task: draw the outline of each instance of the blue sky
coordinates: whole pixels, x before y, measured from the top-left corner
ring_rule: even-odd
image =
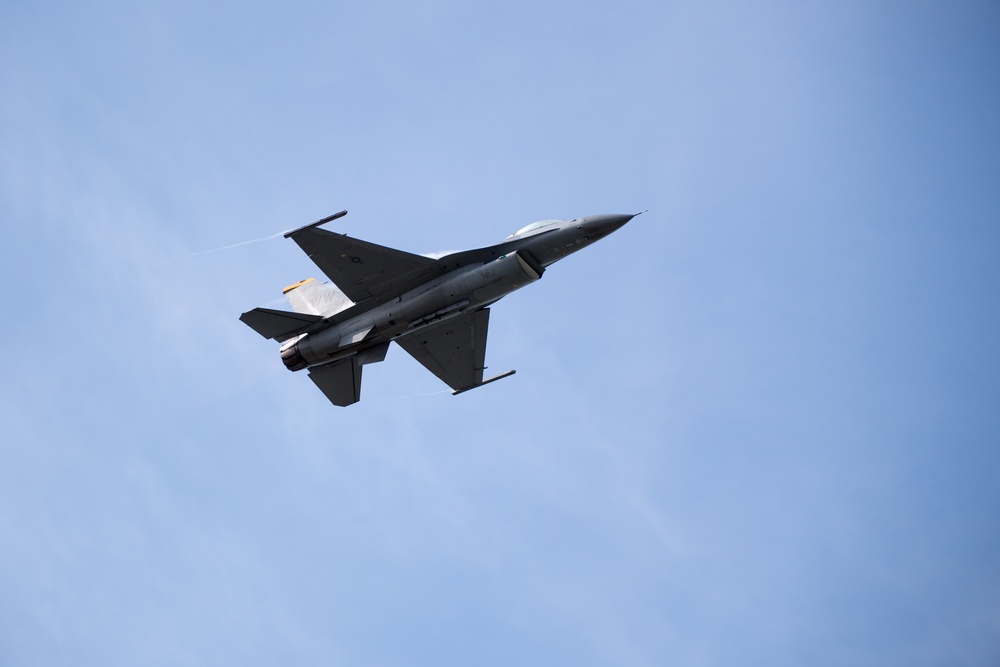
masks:
[[[994,2],[455,3],[7,3],[0,7],[0,273],[7,288],[7,353],[0,360],[0,662],[6,665],[351,664],[804,665],[995,665],[1000,659],[1000,379],[1000,230],[1000,7]],[[362,403],[334,409],[303,375],[286,372],[274,346],[237,321],[240,313],[258,305],[282,308],[281,287],[319,273],[294,244],[269,236],[346,208],[335,230],[418,253],[491,245],[528,221],[650,209],[603,242],[551,268],[542,281],[494,306],[487,362],[516,377],[457,397],[398,348],[366,371]]]

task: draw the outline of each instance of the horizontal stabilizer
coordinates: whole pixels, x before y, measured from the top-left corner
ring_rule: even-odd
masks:
[[[256,308],[242,314],[240,320],[264,337],[282,342],[290,338],[302,329],[323,319],[322,316],[309,314],[275,310],[264,308]]]
[[[362,373],[362,366],[354,359],[348,359],[336,363],[310,368],[309,377],[334,405],[345,407],[359,401],[360,396]]]

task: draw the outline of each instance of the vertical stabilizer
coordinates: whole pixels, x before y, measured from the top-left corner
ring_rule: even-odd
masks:
[[[320,283],[313,278],[309,278],[285,288],[283,292],[288,299],[293,310],[297,312],[327,317],[345,310],[355,304],[341,290],[331,283]]]

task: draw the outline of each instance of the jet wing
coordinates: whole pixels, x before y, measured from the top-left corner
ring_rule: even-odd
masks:
[[[360,396],[362,373],[362,365],[352,358],[326,365],[309,368],[309,377],[334,405],[344,407],[360,401]]]
[[[426,327],[395,340],[399,345],[426,368],[457,392],[482,385],[489,317],[489,309],[481,309]]]
[[[355,303],[371,298],[393,298],[419,285],[440,273],[440,268],[436,260],[379,245],[314,227],[308,226],[288,234],[309,256],[320,269]]]

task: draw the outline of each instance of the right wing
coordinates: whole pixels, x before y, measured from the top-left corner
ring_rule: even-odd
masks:
[[[396,339],[397,343],[426,368],[456,391],[462,391],[482,385],[489,318],[489,309],[481,309],[424,328]]]
[[[439,274],[441,270],[437,260],[371,243],[311,226],[307,226],[288,234],[309,256],[314,262],[353,302],[357,303],[369,298],[396,297]]]

